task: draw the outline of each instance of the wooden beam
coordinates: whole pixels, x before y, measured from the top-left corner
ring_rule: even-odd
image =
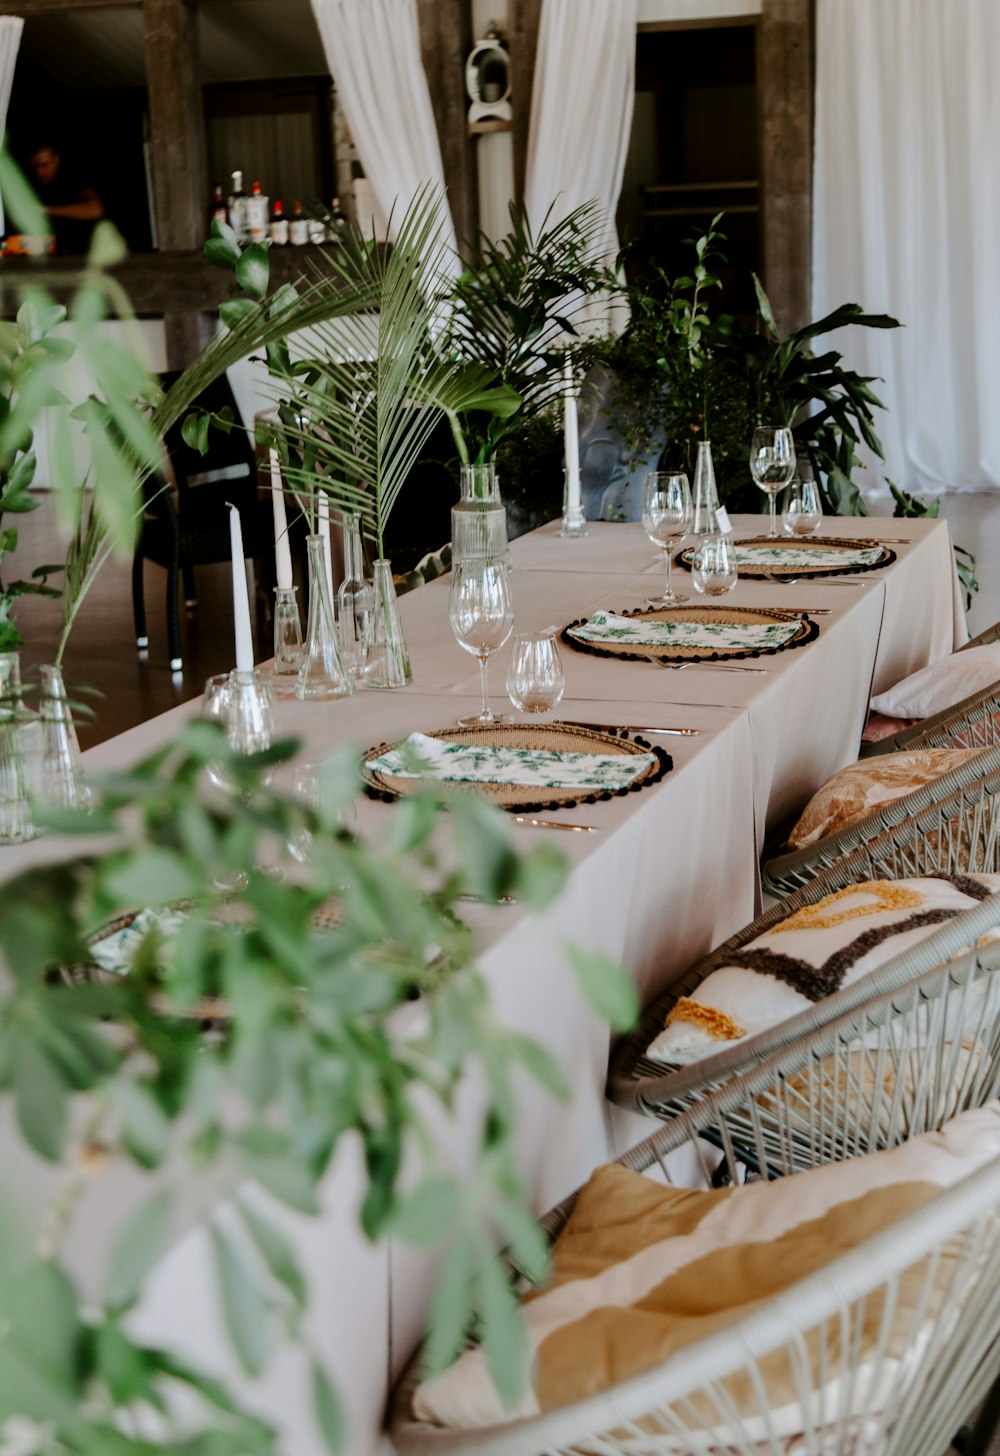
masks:
[[[513,154],[515,198],[519,201],[523,199],[533,83],[541,12],[541,0],[508,0],[508,36],[511,70],[511,98],[513,110]]]
[[[152,145],[152,164],[159,248],[164,250],[193,249],[203,244],[207,227],[207,174],[202,93],[198,68],[196,7],[181,0],[143,0],[143,7]],[[196,315],[165,315],[169,368],[183,368],[203,346],[206,325]]]
[[[0,15],[27,17],[78,10],[138,7],[142,0],[0,0]]]
[[[757,47],[757,85],[760,116],[763,278],[779,325],[784,332],[807,322],[810,306],[812,201],[814,45],[813,0],[763,0]]]
[[[475,238],[478,230],[478,177],[474,144],[467,134],[467,99],[464,78],[466,60],[472,45],[471,8],[466,0],[417,0],[423,64],[427,77],[442,155],[445,178],[453,220],[459,242]]]

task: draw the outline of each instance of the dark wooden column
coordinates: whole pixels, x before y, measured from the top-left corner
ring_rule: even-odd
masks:
[[[542,0],[508,0],[508,33],[511,73],[511,96],[513,112],[513,155],[515,199],[523,199],[531,104]]]
[[[810,305],[812,204],[814,52],[813,0],[764,0],[758,32],[757,78],[761,125],[761,196],[764,281],[780,328],[785,332],[807,321]]]
[[[207,176],[202,97],[198,63],[196,6],[181,0],[142,0],[152,141],[152,158],[159,250],[170,252],[200,248],[205,238],[207,207]],[[200,313],[187,311],[164,314],[168,367],[181,369],[197,355],[207,338],[207,321]]]
[[[474,144],[467,134],[467,99],[464,76],[465,63],[472,45],[471,8],[466,0],[417,0],[422,56],[435,117],[451,211],[459,242],[476,237],[478,226],[478,180]]]

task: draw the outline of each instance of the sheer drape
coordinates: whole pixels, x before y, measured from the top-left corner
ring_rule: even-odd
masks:
[[[16,62],[23,26],[23,18],[12,17],[0,17],[0,141],[5,136],[6,121]],[[0,232],[5,226],[2,198],[0,198]]]
[[[389,236],[394,238],[404,213],[418,191],[429,182],[440,191],[446,240],[455,248],[455,236],[445,193],[445,182],[438,136],[422,61],[415,0],[312,0],[326,59],[365,172],[383,215],[390,220]]]
[[[885,381],[875,388],[889,408],[876,423],[886,450],[885,474],[919,493],[1000,485],[1000,82],[1000,3],[996,0],[818,0],[813,304],[817,317],[843,301],[859,301],[870,312],[889,312],[906,326],[896,331],[849,330],[834,337],[852,365]]]
[[[551,207],[551,223],[559,220],[590,199],[597,199],[608,220],[605,254],[612,262],[618,248],[614,220],[628,149],[634,104],[636,0],[544,0],[536,60],[525,181],[525,205],[532,228],[537,232]]]

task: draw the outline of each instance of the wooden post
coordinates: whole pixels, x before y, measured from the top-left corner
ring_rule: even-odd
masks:
[[[513,112],[513,153],[515,200],[523,200],[531,104],[542,0],[508,0],[508,36],[511,76],[511,97]]]
[[[472,45],[471,8],[466,0],[417,0],[423,63],[427,78],[439,139],[450,208],[459,243],[475,238],[478,228],[478,179],[474,144],[467,134],[467,99],[464,81],[465,62]]]
[[[166,251],[200,249],[206,234],[207,180],[202,94],[198,71],[196,7],[185,0],[142,0],[152,140],[152,161],[159,250]],[[196,356],[207,340],[207,320],[197,312],[164,314],[168,368],[182,368]]]
[[[760,115],[762,232],[764,281],[780,328],[785,332],[806,322],[810,311],[812,201],[814,45],[813,0],[764,0],[758,32],[757,81]]]

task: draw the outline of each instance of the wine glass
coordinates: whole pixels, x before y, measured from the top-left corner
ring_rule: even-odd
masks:
[[[769,499],[770,519],[769,538],[777,538],[776,497],[779,491],[791,481],[795,468],[795,449],[791,430],[786,427],[758,427],[754,432],[750,453],[750,471],[757,486],[767,493]]]
[[[666,584],[663,596],[649,600],[649,606],[670,606],[688,600],[687,596],[674,592],[671,585],[671,567],[673,550],[689,529],[692,521],[692,502],[688,479],[685,473],[652,472],[646,476],[642,512],[642,524],[649,538],[664,549],[666,568]]]
[[[787,490],[783,508],[782,524],[785,534],[793,537],[813,535],[819,528],[822,522],[822,506],[815,481],[809,478],[793,479]]]
[[[692,559],[692,584],[699,594],[713,596],[725,595],[733,589],[737,581],[736,549],[731,534],[719,532],[700,537],[697,549]]]
[[[551,631],[519,634],[516,638],[507,679],[508,694],[515,708],[526,714],[540,714],[555,708],[562,699],[565,686],[565,679],[555,636]]]
[[[498,720],[489,707],[487,669],[488,659],[508,641],[513,627],[513,611],[508,570],[504,562],[497,559],[473,559],[459,563],[454,572],[450,594],[449,615],[453,633],[460,646],[478,658],[480,664],[483,705],[480,714],[459,720],[460,727],[492,723]]]

